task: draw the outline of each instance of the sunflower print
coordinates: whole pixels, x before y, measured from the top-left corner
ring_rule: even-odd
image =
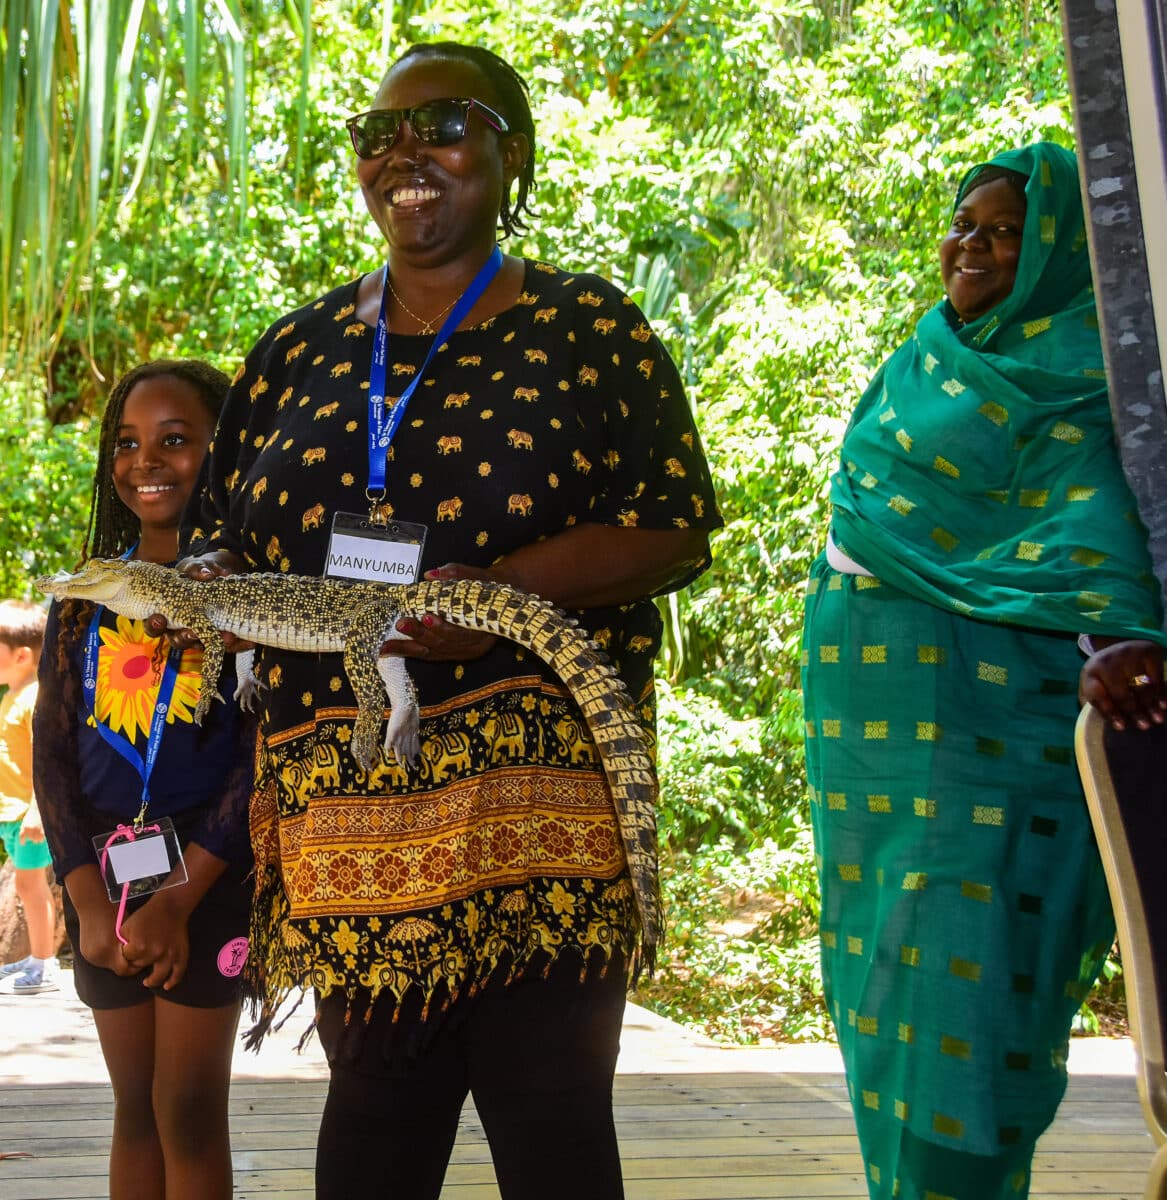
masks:
[[[104,625],[100,629],[101,645],[99,649],[94,718],[134,743],[147,737],[158,697],[166,653],[165,643],[147,634],[143,621],[117,615],[115,629]],[[194,646],[184,652],[167,714],[167,724],[179,720],[191,724],[199,695],[203,649]]]

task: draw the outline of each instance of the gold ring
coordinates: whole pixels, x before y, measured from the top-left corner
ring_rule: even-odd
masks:
[[[1131,678],[1129,682],[1132,687],[1141,687],[1152,686],[1154,682],[1152,678],[1146,674],[1139,674]]]

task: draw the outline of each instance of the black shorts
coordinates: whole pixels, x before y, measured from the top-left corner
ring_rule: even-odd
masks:
[[[182,981],[168,991],[159,988],[147,989],[141,981],[147,972],[124,978],[85,959],[80,952],[80,924],[76,910],[63,889],[63,904],[66,929],[73,949],[75,987],[79,998],[93,1010],[109,1010],[139,1005],[152,995],[185,1007],[216,1008],[234,1004],[241,996],[241,969],[245,957],[252,887],[251,864],[230,867],[215,883],[187,920],[191,955]],[[150,899],[147,895],[127,902],[127,916]]]

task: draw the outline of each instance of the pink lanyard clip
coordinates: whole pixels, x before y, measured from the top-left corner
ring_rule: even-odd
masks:
[[[121,838],[133,842],[140,833],[153,832],[161,833],[161,827],[157,824],[147,826],[137,827],[130,825],[118,825],[116,830],[109,836],[102,850],[101,861],[101,869],[104,877],[110,846]],[[128,881],[122,885],[122,890],[115,923],[115,934],[122,945],[128,944],[121,931],[130,885]]]

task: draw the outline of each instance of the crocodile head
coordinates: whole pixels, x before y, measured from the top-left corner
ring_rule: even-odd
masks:
[[[155,564],[117,559],[91,559],[75,572],[63,571],[36,579],[36,586],[43,592],[60,600],[75,599],[101,604],[126,616],[145,617],[159,610],[161,599],[155,574],[164,570]]]

